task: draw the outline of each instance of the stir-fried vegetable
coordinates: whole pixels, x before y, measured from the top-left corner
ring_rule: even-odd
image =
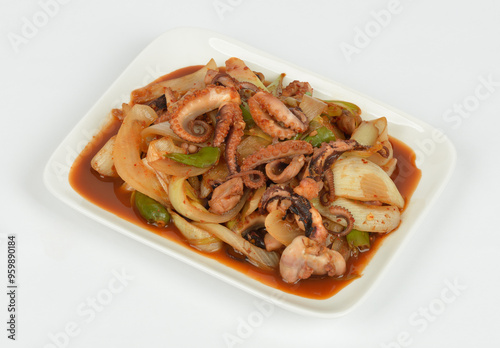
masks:
[[[190,245],[201,251],[208,252],[214,252],[221,249],[222,245],[222,241],[210,233],[194,225],[183,218],[178,214],[172,212],[172,219],[175,225],[188,241]]]
[[[275,96],[278,97],[281,95],[283,83],[283,80],[286,75],[285,73],[281,73],[272,83],[267,86],[268,91]]]
[[[268,270],[273,270],[278,266],[279,260],[278,254],[274,252],[269,252],[257,247],[239,235],[233,232],[227,228],[219,224],[209,223],[192,223],[196,226],[203,229],[219,238],[225,242],[233,246],[234,248],[248,257],[250,261],[258,265],[262,268]]]
[[[138,191],[134,191],[133,196],[134,204],[138,211],[141,216],[147,221],[158,226],[163,227],[169,223],[170,219],[170,215],[166,208],[162,205],[153,199],[142,193]]]
[[[332,100],[325,100],[324,102],[328,105],[327,112],[329,116],[340,116],[343,114],[352,117],[361,116],[361,109],[356,105],[352,103],[344,101]]]
[[[311,120],[327,111],[328,105],[324,102],[320,100],[309,95],[310,93],[307,91],[299,105],[300,108],[304,113],[308,120]]]
[[[355,247],[362,251],[362,250],[369,249],[370,247],[370,242],[369,233],[364,231],[361,231],[354,229],[346,236],[348,242],[351,247]]]
[[[250,129],[251,128],[255,126],[255,123],[251,115],[248,104],[249,103],[243,102],[242,103],[240,106],[242,113],[243,119],[246,125],[246,128]]]
[[[335,141],[336,139],[335,134],[330,130],[327,127],[323,126],[314,131],[307,136],[304,140],[310,143],[315,147],[320,147],[322,143],[326,142]]]
[[[130,104],[123,104],[124,120],[115,139],[111,140],[94,158],[93,168],[103,176],[119,176],[133,192],[132,199],[137,211],[148,223],[163,227],[172,221],[189,245],[203,252],[213,252],[228,244],[247,261],[265,270],[278,270],[285,282],[293,283],[313,275],[352,278],[352,268],[346,262],[356,258],[360,252],[370,248],[371,236],[392,231],[398,226],[406,203],[390,176],[396,165],[387,129],[387,120],[383,117],[370,121],[362,121],[360,107],[348,101],[323,100],[308,82],[295,80],[283,87],[285,73],[281,73],[269,85],[262,73],[255,72],[239,58],[227,59],[225,69],[219,69],[213,61],[196,72],[174,80],[161,80],[133,92]]]
[[[220,153],[220,149],[216,147],[204,147],[197,152],[193,154],[189,154],[171,153],[165,155],[165,157],[169,158],[181,163],[188,165],[194,166],[200,168],[205,168],[210,167],[216,164],[219,159]]]

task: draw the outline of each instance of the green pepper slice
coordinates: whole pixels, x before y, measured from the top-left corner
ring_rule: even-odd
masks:
[[[313,136],[310,135],[304,138],[304,141],[306,141],[310,143],[315,147],[320,147],[323,142],[328,142],[337,140],[336,139],[335,134],[329,129],[325,126],[323,126],[315,130],[318,133]]]
[[[171,153],[165,155],[165,157],[169,158],[178,162],[188,165],[194,166],[200,168],[206,168],[212,166],[216,164],[219,158],[220,154],[220,149],[216,147],[202,147],[198,152],[193,154]]]
[[[256,125],[254,121],[250,112],[249,107],[247,102],[242,102],[244,103],[240,104],[240,108],[242,111],[242,116],[247,128],[251,128],[255,126]]]
[[[361,250],[365,250],[370,248],[370,242],[369,233],[364,231],[360,231],[355,229],[352,229],[346,237],[348,244],[352,247],[356,247],[360,249]]]
[[[139,213],[145,220],[158,226],[163,227],[169,223],[170,219],[170,215],[166,208],[157,201],[142,193],[136,190],[133,194],[133,198],[134,204],[137,209]]]

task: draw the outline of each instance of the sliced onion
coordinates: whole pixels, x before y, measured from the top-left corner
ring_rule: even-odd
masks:
[[[369,121],[363,121],[352,134],[351,139],[355,140],[362,145],[372,146],[368,151],[365,151],[363,155],[370,153],[369,160],[382,167],[388,164],[393,157],[393,149],[388,137],[388,126],[386,117],[382,117],[377,119]],[[381,156],[380,150],[382,150],[385,154]]]
[[[378,201],[392,205],[396,205],[399,208],[403,208],[405,203],[403,198],[394,183],[384,170],[377,165],[370,161],[362,158],[352,156],[339,159],[335,163],[333,167],[335,195],[346,198],[363,201]]]
[[[159,136],[168,137],[173,140],[177,142],[192,144],[201,147],[210,146],[210,143],[195,143],[187,141],[181,138],[172,131],[169,121],[167,121],[152,125],[144,129],[141,134],[143,142],[147,143],[147,140],[155,136]]]
[[[158,123],[146,128],[142,131],[141,135],[143,139],[148,139],[146,138],[156,136],[158,135],[163,136],[167,136],[178,141],[184,141],[174,133],[171,129],[169,122],[161,122],[163,123]]]
[[[141,143],[141,131],[150,124],[158,117],[154,110],[148,106],[142,105],[136,105],[132,108],[125,106],[123,109],[125,117],[116,137],[113,153],[114,162],[117,173],[121,178],[136,190],[150,197],[166,206],[169,206],[168,196],[161,184],[156,176],[155,172],[145,165],[141,158],[141,153],[140,149]]]
[[[221,249],[223,244],[221,240],[210,233],[190,223],[174,212],[170,211],[173,221],[175,225],[187,240],[190,245],[199,250],[205,252],[209,252],[209,253],[217,251]]]
[[[235,79],[240,82],[248,82],[265,91],[267,91],[267,89],[257,75],[249,68],[246,65],[241,59],[234,57],[228,59],[225,63],[226,67],[226,71],[229,75]]]
[[[378,128],[379,132],[379,137],[378,141],[383,141],[388,140],[388,125],[387,120],[385,117],[381,117],[372,121],[374,125]]]
[[[212,234],[231,246],[246,256],[247,256],[250,261],[260,268],[267,270],[273,270],[277,268],[279,263],[279,255],[275,252],[269,252],[263,249],[257,247],[239,235],[235,233],[226,227],[218,224],[210,223],[196,223],[195,221],[194,225]]]
[[[190,177],[197,176],[203,174],[208,171],[212,167],[202,168],[183,164],[171,159],[167,158],[163,158],[149,163],[150,166],[156,170],[165,174],[170,175],[181,177]]]
[[[396,168],[397,164],[397,159],[395,158],[391,158],[386,164],[380,167],[387,173],[388,176],[391,176]]]
[[[380,145],[380,150],[387,153],[383,157],[380,152],[376,152],[371,156],[368,159],[374,163],[382,167],[387,165],[393,159],[393,149],[392,145],[389,140],[385,140],[381,142],[379,140],[376,144]]]
[[[237,147],[237,151],[241,160],[243,160],[250,155],[254,153],[260,149],[269,145],[273,142],[269,139],[266,139],[259,136],[250,135],[241,142]]]
[[[153,141],[149,145],[147,155],[148,164],[156,171],[164,174],[182,177],[191,177],[203,174],[208,171],[211,167],[203,168],[187,165],[165,157],[165,154],[170,153],[183,153],[183,150],[179,147],[175,145],[169,137],[164,137]]]
[[[168,193],[169,191],[169,185],[171,176],[163,173],[161,172],[155,171],[157,178],[162,186],[165,192]],[[167,207],[172,208],[172,206],[170,202],[167,203],[169,203]],[[150,169],[154,170],[153,168]]]
[[[373,146],[377,140],[379,136],[379,130],[373,122],[363,121],[355,130],[352,134],[350,139],[356,140],[359,144],[369,146]]]
[[[392,144],[388,141],[387,124],[387,120],[384,116],[377,119],[369,121],[363,121],[355,130],[351,136],[351,139],[355,140],[362,145],[370,146],[369,150],[350,152],[351,155],[367,158],[374,163],[382,167],[388,163],[393,157],[393,151]],[[381,150],[385,153],[383,157],[380,152]]]
[[[211,167],[209,171],[204,174],[200,186],[200,198],[204,198],[208,197],[211,192],[213,191],[213,187],[215,182],[225,182],[225,181],[229,174],[229,172],[225,161],[219,161],[215,166]]]
[[[348,210],[352,215],[355,221],[354,224],[354,228],[361,231],[385,233],[393,230],[398,227],[401,219],[400,210],[395,206],[386,206],[370,205],[353,201],[345,198],[336,198],[331,204],[331,206],[339,206]],[[331,213],[328,207],[321,204],[317,198],[313,198],[311,202],[315,208],[319,211],[321,215],[344,226],[346,225],[345,220]]]
[[[150,163],[159,159],[164,158],[164,155],[168,153],[182,153],[184,152],[182,148],[178,146],[176,146],[170,137],[163,137],[153,141],[149,144],[147,152],[147,159]]]
[[[226,222],[234,218],[242,208],[245,203],[248,196],[248,190],[243,196],[239,203],[234,208],[223,214],[215,214],[211,213],[200,204],[190,200],[187,194],[185,185],[187,185],[186,178],[180,177],[173,177],[169,185],[169,198],[175,210],[180,214],[192,220],[201,222],[222,223]]]
[[[297,236],[306,234],[295,224],[291,223],[287,220],[283,220],[284,215],[282,211],[278,210],[274,210],[266,216],[265,224],[267,232],[282,244],[288,246]]]
[[[234,225],[229,223],[225,225],[234,232],[242,236],[245,236],[245,234],[253,230],[258,230],[265,227],[265,222],[266,216],[262,215],[256,212],[248,216],[244,217],[239,216],[236,221],[234,219]]]
[[[328,105],[322,101],[316,98],[310,96],[306,94],[304,94],[301,101],[299,105],[300,108],[304,113],[309,121],[327,111]]]
[[[208,70],[217,70],[217,65],[214,59],[211,59],[206,65],[195,72],[181,77],[160,82],[164,87],[168,87],[183,94],[194,88],[197,89],[202,89],[206,86],[204,80]]]
[[[260,187],[253,193],[253,194],[251,198],[247,201],[242,210],[241,215],[243,218],[253,213],[258,207],[260,201],[263,195],[267,188],[265,185]]]
[[[91,160],[91,167],[101,175],[107,177],[117,177],[118,175],[114,166],[113,155],[113,149],[116,137],[117,136],[112,136],[106,143]]]

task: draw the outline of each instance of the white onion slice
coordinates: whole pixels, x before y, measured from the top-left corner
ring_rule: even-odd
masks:
[[[248,196],[248,190],[243,196],[239,203],[234,208],[223,214],[214,214],[205,209],[202,205],[188,198],[185,185],[188,185],[186,178],[180,177],[172,177],[172,178],[169,184],[169,197],[173,207],[180,214],[192,220],[201,222],[222,223],[226,222],[234,218],[242,208],[245,203]]]
[[[222,241],[208,232],[190,223],[174,212],[170,211],[173,221],[175,225],[188,241],[189,244],[200,251],[212,253],[222,248]]]
[[[148,196],[166,206],[169,206],[168,196],[155,174],[142,160],[140,147],[141,143],[141,131],[150,124],[158,117],[154,110],[148,106],[142,105],[136,105],[131,108],[125,105],[123,109],[125,117],[116,137],[113,153],[114,162],[117,173],[121,178],[136,190]]]
[[[235,233],[226,227],[218,224],[208,223],[196,223],[195,221],[194,225],[212,234],[231,246],[249,258],[250,261],[260,268],[267,270],[273,270],[277,268],[279,263],[279,255],[275,252],[269,252],[263,249],[257,247],[239,235]]]
[[[403,198],[394,183],[384,170],[377,165],[370,161],[359,157],[350,156],[350,157],[341,158],[335,162],[333,167],[334,179],[335,195],[346,198],[363,201],[378,201],[392,205],[396,205],[399,208],[403,208],[405,203]]]
[[[337,198],[331,204],[331,206],[339,206],[348,210],[352,215],[355,221],[354,224],[354,228],[361,231],[385,233],[393,230],[398,227],[401,219],[400,210],[395,206],[384,206],[370,205],[353,201],[345,198]],[[344,226],[347,224],[344,219],[338,217],[330,212],[327,206],[322,205],[316,197],[311,202],[321,215],[331,220]]]
[[[266,216],[265,224],[267,232],[283,245],[288,246],[297,236],[306,234],[298,226],[287,221],[283,219],[284,213],[279,210],[275,210],[270,213]]]
[[[101,175],[107,177],[119,177],[114,166],[113,155],[113,150],[116,136],[112,136],[106,143],[97,153],[91,160],[91,167]]]

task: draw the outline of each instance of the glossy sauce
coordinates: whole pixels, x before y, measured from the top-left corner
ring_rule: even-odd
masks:
[[[216,260],[274,288],[303,297],[318,299],[329,298],[362,274],[363,269],[381,245],[387,234],[370,234],[373,236],[370,250],[359,254],[357,259],[350,258],[347,264],[348,271],[343,278],[319,277],[312,277],[294,284],[285,283],[281,278],[278,269],[274,272],[263,271],[247,262],[243,256],[235,252],[230,246],[226,246],[219,251],[211,254],[203,253],[189,246],[186,240],[178,230],[172,225],[165,228],[160,228],[147,224],[135,211],[130,202],[130,193],[124,192],[120,188],[123,182],[120,178],[103,178],[92,169],[90,165],[92,158],[111,136],[115,135],[121,125],[120,121],[116,120],[107,125],[85,148],[74,163],[70,173],[69,180],[72,187],[83,197],[94,204],[150,231],[168,239],[186,246],[195,252]],[[399,140],[392,138],[390,140],[394,149],[394,157],[398,159],[398,165],[392,177],[404,199],[408,203],[420,179],[422,173],[415,167],[415,154],[411,149]],[[178,77],[192,72],[200,67],[189,67],[160,78],[156,82]]]

